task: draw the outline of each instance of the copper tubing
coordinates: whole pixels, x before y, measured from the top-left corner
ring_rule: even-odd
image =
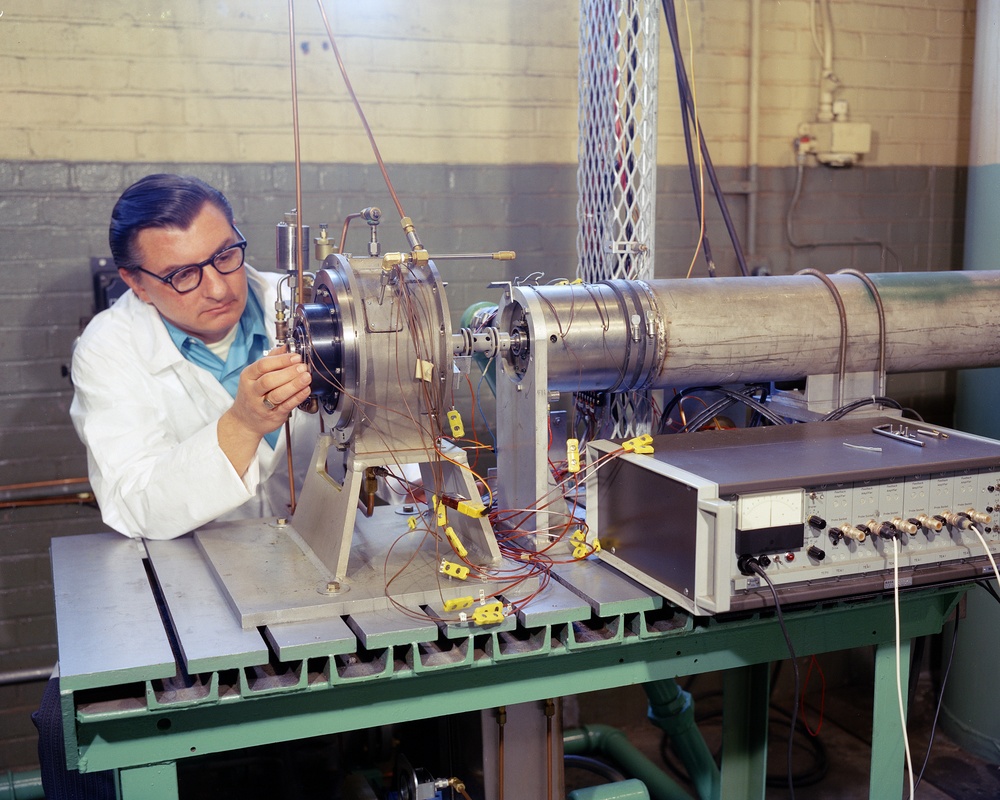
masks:
[[[370,143],[379,168],[381,172],[393,202],[401,219],[407,218],[387,172],[375,139],[348,75],[335,40],[322,0],[317,0],[318,5],[331,46],[346,87],[359,116]]]
[[[77,505],[83,505],[97,502],[95,496],[90,491],[77,494],[55,497],[42,497],[31,499],[4,501],[0,502],[0,509],[9,509],[41,506],[64,505],[76,504]]]
[[[89,484],[88,478],[85,477],[81,478],[77,478],[55,479],[4,485],[0,486],[0,493],[19,490],[41,488],[64,486],[76,484]]]
[[[19,483],[0,486],[0,509],[36,506],[68,504],[88,504],[96,501],[87,478],[63,478]],[[79,487],[79,491],[54,494],[39,493],[31,490],[59,489],[69,487]],[[10,497],[19,492],[27,492],[30,496]]]
[[[289,513],[294,514],[296,506],[295,480],[294,475],[292,449],[292,443],[290,427],[290,417],[284,425],[289,484],[290,497],[289,508]]]
[[[304,270],[302,258],[303,234],[303,222],[301,171],[301,155],[299,121],[297,83],[297,74],[295,40],[294,0],[288,0],[291,90],[294,154],[294,162],[296,201],[296,229],[297,235],[295,252],[297,276],[296,297],[296,302],[300,304],[304,302]]]

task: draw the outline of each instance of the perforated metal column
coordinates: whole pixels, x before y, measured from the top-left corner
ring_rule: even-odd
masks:
[[[587,282],[615,279],[648,279],[653,277],[656,183],[657,73],[659,6],[654,0],[581,0],[578,201],[578,277]],[[648,395],[632,393],[612,397],[600,435],[622,437],[650,430],[650,407]]]

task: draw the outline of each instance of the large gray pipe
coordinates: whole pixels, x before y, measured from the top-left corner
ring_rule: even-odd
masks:
[[[505,308],[501,327],[512,335],[508,362],[522,375],[533,352],[546,347],[548,388],[562,391],[586,390],[611,391],[706,384],[800,379],[807,376],[838,373],[841,361],[842,326],[846,326],[845,368],[847,372],[877,372],[880,358],[880,317],[873,290],[856,274],[835,274],[826,277],[815,275],[651,281],[615,281],[591,285],[515,287],[514,302]],[[877,273],[869,276],[884,310],[884,363],[887,373],[1000,365],[1000,273],[996,272]],[[840,312],[834,294],[839,295],[844,311]]]

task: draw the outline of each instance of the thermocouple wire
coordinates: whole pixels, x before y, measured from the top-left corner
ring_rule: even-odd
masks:
[[[322,0],[316,0],[318,5],[331,46],[346,87],[358,114],[370,143],[379,168],[401,220],[407,218],[386,169],[377,144],[365,114],[354,90],[337,46]]]

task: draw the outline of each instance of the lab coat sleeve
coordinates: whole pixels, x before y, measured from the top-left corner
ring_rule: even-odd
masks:
[[[128,342],[112,336],[110,347],[99,331],[85,333],[74,354],[72,371],[75,393],[70,413],[75,427],[87,449],[90,477],[105,523],[119,532],[136,538],[169,539],[182,535],[241,506],[255,495],[259,481],[259,464],[256,457],[245,475],[238,475],[218,444],[217,421],[224,409],[207,408],[195,401],[173,368],[154,375],[138,358]]]

